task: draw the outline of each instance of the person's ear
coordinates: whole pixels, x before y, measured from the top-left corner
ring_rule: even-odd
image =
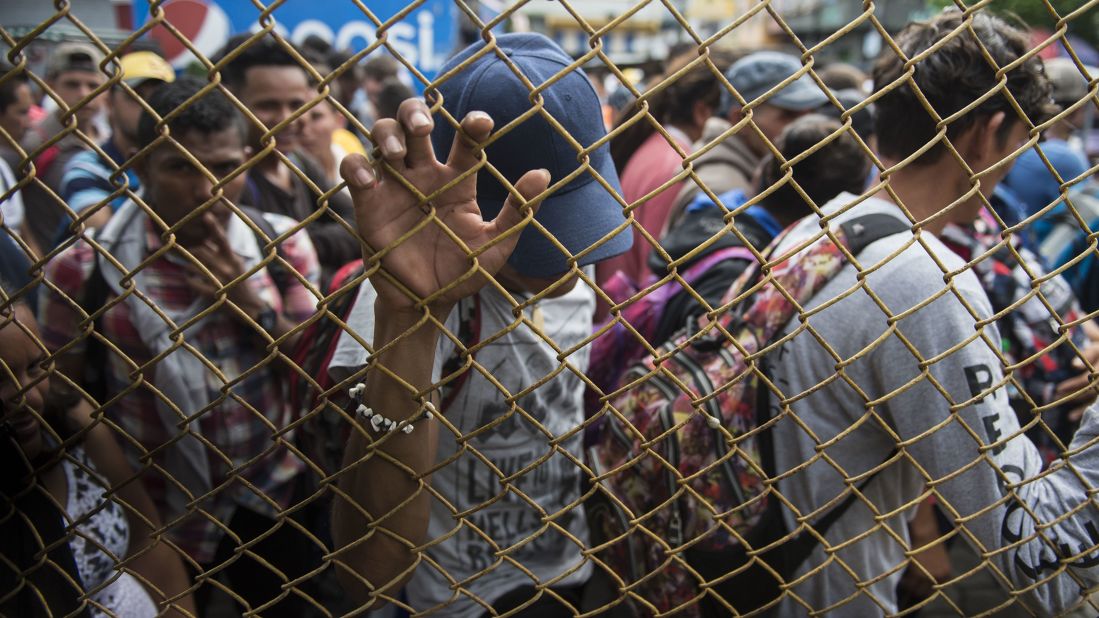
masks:
[[[998,161],[1002,146],[1000,135],[1007,117],[1003,111],[999,111],[984,119],[978,121],[977,130],[973,144],[978,149],[974,154],[980,162],[980,170],[986,169]]]
[[[743,108],[738,103],[734,102],[733,103],[726,115],[726,119],[732,124],[734,125],[742,120],[744,116]]]

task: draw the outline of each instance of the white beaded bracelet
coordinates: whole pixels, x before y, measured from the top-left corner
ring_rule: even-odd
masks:
[[[361,403],[361,396],[365,390],[365,383],[358,383],[348,390],[348,395],[358,404],[355,411],[356,417],[369,421],[369,425],[375,432],[382,433],[391,432],[399,430],[406,434],[411,434],[414,428],[413,423],[420,418],[415,417],[399,421],[394,421],[387,418]],[[432,402],[425,402],[422,418],[432,419],[436,410]]]

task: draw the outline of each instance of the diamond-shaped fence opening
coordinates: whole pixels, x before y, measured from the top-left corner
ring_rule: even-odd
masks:
[[[949,5],[787,2],[420,2],[250,3],[176,1],[110,3],[114,28],[88,4],[61,2],[0,19],[6,65],[0,73],[0,352],[4,473],[0,534],[0,612],[4,615],[384,615],[497,616],[1094,615],[1099,578],[1095,426],[1099,196],[1095,183],[1095,3],[1054,1]]]

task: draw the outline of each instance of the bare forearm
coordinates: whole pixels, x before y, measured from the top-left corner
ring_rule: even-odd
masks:
[[[82,399],[69,413],[81,427],[89,427],[85,445],[97,469],[107,478],[118,502],[125,509],[130,538],[130,545],[124,565],[136,575],[158,607],[170,616],[198,616],[192,595],[185,593],[191,585],[179,554],[169,545],[157,537],[156,533],[160,526],[157,510],[119,448],[110,429],[104,423],[93,421],[91,405]]]
[[[166,616],[198,616],[194,600],[190,593],[179,596],[191,585],[178,555],[165,543],[151,540],[155,545],[132,561],[131,568],[142,578],[151,597]],[[165,605],[167,599],[173,599]]]
[[[360,421],[354,429],[345,454],[345,472],[338,483],[341,493],[334,503],[334,535],[342,567],[338,570],[346,591],[361,603],[372,603],[380,593],[395,594],[410,574],[416,558],[413,549],[423,541],[429,517],[429,496],[424,475],[435,460],[437,437],[435,422],[421,417],[411,433],[396,431],[381,434],[375,433],[368,422]],[[377,316],[374,341],[376,351],[393,344],[377,355],[366,375],[363,403],[377,414],[397,423],[421,413],[421,403],[414,395],[430,387],[439,330],[432,323],[416,324],[423,319],[418,315],[390,311],[380,302],[375,308]]]

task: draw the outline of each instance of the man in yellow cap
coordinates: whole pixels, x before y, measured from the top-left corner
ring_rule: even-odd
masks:
[[[77,215],[92,210],[85,222],[87,228],[100,228],[107,222],[115,210],[133,196],[139,189],[139,181],[132,168],[125,164],[136,151],[137,127],[143,109],[135,94],[146,101],[161,85],[175,81],[175,71],[162,57],[151,51],[135,51],[121,57],[122,81],[111,88],[108,99],[111,137],[100,145],[105,157],[92,150],[82,151],[67,162],[58,194]],[[70,217],[64,216],[57,232],[57,240],[62,239],[72,234]],[[110,179],[120,173],[128,188],[119,192],[119,185]]]

